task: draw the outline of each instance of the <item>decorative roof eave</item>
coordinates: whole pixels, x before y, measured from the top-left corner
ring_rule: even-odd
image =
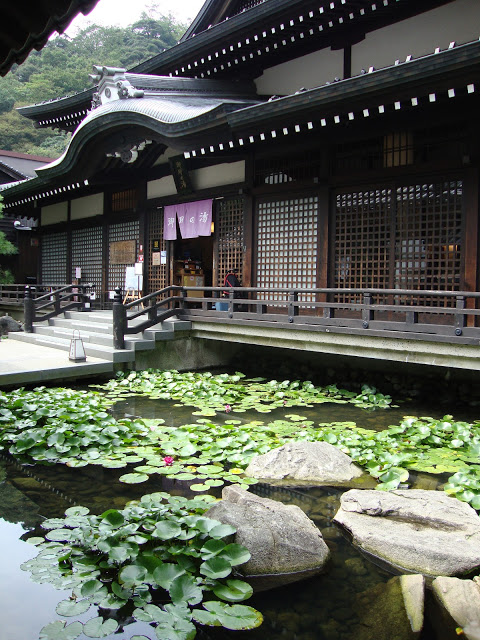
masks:
[[[246,67],[250,68],[249,74],[255,78],[264,68],[296,57],[299,46],[306,52],[315,51],[338,43],[340,37],[349,42],[359,41],[365,33],[391,23],[448,3],[453,0],[422,0],[421,9],[417,0],[267,0],[184,41],[133,68],[135,73],[152,73],[207,77],[218,75],[229,75],[234,68],[238,73]],[[221,62],[233,56],[234,64],[226,65]]]
[[[205,154],[223,153],[225,149],[246,151],[249,146],[286,138],[293,135],[309,133],[344,124],[394,113],[429,105],[454,98],[476,94],[480,88],[480,41],[455,48],[453,42],[447,51],[436,50],[434,54],[414,61],[409,55],[404,62],[377,71],[372,68],[366,74],[281,98],[272,99],[268,102],[238,110],[227,116],[231,136],[226,145],[224,140],[211,146],[193,147],[184,154],[187,158]]]
[[[147,113],[143,113],[134,107],[148,107],[148,101],[142,99],[117,101],[109,104],[102,110],[102,106],[91,113],[88,119],[76,132],[63,156],[52,163],[38,170],[38,177],[18,184],[5,190],[4,198],[12,204],[37,200],[41,192],[49,196],[82,186],[83,181],[78,182],[76,166],[82,150],[101,136],[105,139],[114,132],[136,129],[156,140],[166,142],[181,152],[189,146],[190,141],[200,140],[216,135],[215,132],[226,128],[226,119],[229,111],[239,105],[220,104],[194,118],[176,122],[161,122]],[[61,177],[68,186],[52,188]]]
[[[99,0],[37,0],[34,8],[29,0],[18,0],[14,2],[4,2],[0,11],[0,75],[4,76],[14,64],[21,64],[27,57],[33,49],[41,49],[55,31],[61,33],[78,13],[88,14]]]
[[[263,68],[294,57],[299,42],[307,50],[317,50],[331,45],[337,31],[352,39],[353,29],[361,34],[379,26],[379,19],[387,23],[395,19],[402,19],[419,12],[417,0],[332,0],[268,0],[180,43],[131,69],[132,74],[161,74],[175,77],[206,78],[231,76],[233,71],[238,75],[247,67],[250,78],[257,76]],[[69,97],[18,109],[21,114],[38,122],[40,126],[54,126],[72,130],[89,108],[94,91],[93,89]],[[422,0],[422,11],[445,4],[452,0]],[[308,27],[308,23],[321,19],[325,26]]]
[[[238,110],[228,116],[228,122],[233,131],[241,131],[252,127],[257,128],[269,124],[282,123],[293,118],[303,118],[318,117],[322,109],[332,112],[342,107],[353,108],[356,103],[367,105],[379,97],[385,98],[390,94],[396,101],[414,96],[415,91],[425,94],[455,82],[479,80],[480,76],[480,40],[476,42],[456,47],[452,44],[450,49],[417,59],[412,59],[410,55],[406,61],[380,70],[371,69],[365,74],[263,103]]]

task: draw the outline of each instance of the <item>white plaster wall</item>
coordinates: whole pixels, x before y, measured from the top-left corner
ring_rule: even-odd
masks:
[[[302,87],[309,89],[320,86],[328,82],[333,81],[335,77],[343,78],[343,50],[325,49],[267,69],[255,81],[257,92],[261,95],[289,95],[294,93]]]
[[[352,75],[358,75],[362,68],[367,69],[371,66],[379,68],[393,65],[397,59],[404,60],[410,54],[415,58],[433,53],[436,48],[446,49],[452,41],[462,44],[476,40],[480,37],[480,0],[457,0],[449,4],[427,12],[401,22],[367,34],[365,40],[352,47]]]
[[[41,212],[41,226],[45,226],[58,223],[67,221],[68,217],[68,201],[58,203],[42,207]]]
[[[167,196],[171,195],[175,195],[177,193],[175,184],[173,176],[169,175],[159,179],[151,181],[147,183],[147,199]]]
[[[103,193],[99,193],[72,200],[71,205],[71,219],[74,220],[91,217],[103,214],[103,206],[104,198]]]
[[[226,163],[196,170],[191,173],[192,184],[195,190],[198,190],[237,183],[245,181],[245,161],[238,161],[240,162]]]

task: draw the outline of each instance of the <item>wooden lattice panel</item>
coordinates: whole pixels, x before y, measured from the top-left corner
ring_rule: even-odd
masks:
[[[336,202],[335,280],[333,286],[337,288],[388,288],[390,284],[389,275],[389,250],[391,239],[391,189],[379,189],[337,194]]]
[[[139,232],[139,221],[130,221],[112,225],[108,229],[108,239],[109,243],[127,240],[136,240],[138,244]],[[107,289],[111,291],[118,287],[124,288],[125,282],[125,270],[127,266],[134,266],[134,263],[126,264],[110,264],[110,255],[109,260],[107,284]]]
[[[214,286],[222,286],[226,275],[230,269],[237,269],[241,275],[243,271],[244,249],[244,200],[241,198],[218,200],[216,212],[216,233],[217,241],[216,264],[216,282]]]
[[[136,189],[129,189],[122,191],[113,193],[111,203],[112,212],[116,212],[128,210],[133,209],[137,206],[138,200],[138,193]]]
[[[72,232],[72,271],[71,275],[72,281],[76,277],[75,272],[75,267],[81,267],[82,273],[81,284],[93,283],[97,296],[100,296],[102,291],[102,226],[83,229],[74,229]]]
[[[67,232],[55,233],[42,235],[41,252],[42,257],[41,262],[42,267],[41,270],[42,274],[41,279],[41,284],[64,284],[68,283],[67,272]]]
[[[307,197],[263,202],[259,203],[257,218],[257,287],[301,288],[315,288],[317,273],[317,233],[318,197]],[[313,301],[314,296],[305,295],[300,298],[304,301]],[[268,294],[269,299],[279,299],[285,296]]]
[[[429,183],[397,187],[396,193],[396,230],[395,253],[395,287],[403,289],[460,290],[461,286],[462,258],[462,230],[463,186],[461,181],[450,181],[441,183]]]
[[[150,261],[149,268],[149,291],[154,292],[162,289],[166,287],[167,279],[167,264],[154,264],[154,260],[157,261],[160,257],[158,252],[166,251],[166,245],[163,234],[163,211],[155,210],[150,212],[149,217],[149,256]],[[154,254],[157,254],[154,259]]]
[[[336,200],[335,257],[334,288],[388,288],[420,290],[460,290],[462,286],[462,247],[463,187],[461,180],[443,182],[406,185],[382,189],[338,194]],[[436,305],[453,303],[443,299],[425,297],[416,299],[416,303]],[[395,301],[405,303],[405,297]]]

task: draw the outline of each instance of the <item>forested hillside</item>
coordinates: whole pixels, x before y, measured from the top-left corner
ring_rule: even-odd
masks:
[[[92,64],[129,68],[175,45],[187,27],[176,22],[172,16],[154,16],[144,13],[139,21],[126,28],[91,26],[79,32],[72,39],[64,35],[55,37],[39,52],[33,52],[23,64],[15,67],[6,77],[0,79],[0,149],[56,158],[63,152],[68,140],[67,135],[53,129],[34,129],[33,122],[16,113],[16,107],[35,104],[47,100],[72,94],[92,86],[88,76],[92,71]]]

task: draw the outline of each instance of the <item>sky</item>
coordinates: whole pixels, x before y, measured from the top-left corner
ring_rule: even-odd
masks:
[[[73,36],[77,30],[84,28],[89,24],[97,24],[103,26],[119,26],[124,27],[136,21],[144,11],[151,7],[156,7],[158,13],[166,15],[170,13],[180,22],[190,24],[197,15],[205,0],[99,0],[94,9],[86,16],[79,14],[72,22],[66,31],[67,35]]]

